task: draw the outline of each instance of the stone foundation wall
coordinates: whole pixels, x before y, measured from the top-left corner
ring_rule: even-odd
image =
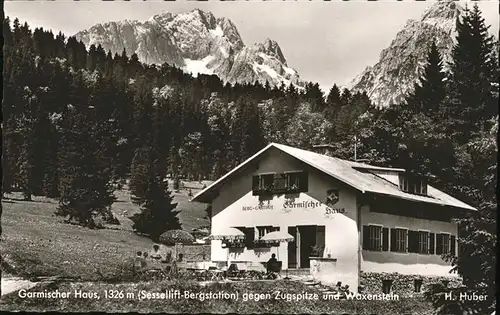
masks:
[[[447,277],[412,275],[407,275],[395,273],[386,273],[360,272],[360,293],[367,294],[379,294],[383,293],[383,280],[392,280],[391,291],[389,292],[405,297],[417,296],[421,295],[426,291],[434,284],[441,283],[443,284],[447,282],[449,287],[458,287],[462,284],[462,279],[458,277]],[[420,292],[415,292],[415,280],[419,279],[422,280],[422,283]]]
[[[310,274],[314,280],[319,281],[323,284],[335,285],[339,277],[336,272],[336,265],[337,261],[336,259],[328,258],[310,257]]]

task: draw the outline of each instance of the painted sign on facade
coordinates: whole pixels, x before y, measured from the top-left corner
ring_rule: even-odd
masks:
[[[287,213],[292,211],[295,209],[311,209],[311,210],[324,208],[325,215],[328,215],[340,213],[341,214],[346,213],[345,208],[341,207],[334,207],[340,200],[340,194],[338,189],[327,189],[324,204],[320,201],[316,200],[297,200],[297,198],[286,198],[279,208],[283,210]],[[273,210],[275,207],[268,200],[267,204],[260,202],[256,205],[246,205],[242,206],[242,211],[263,210]]]

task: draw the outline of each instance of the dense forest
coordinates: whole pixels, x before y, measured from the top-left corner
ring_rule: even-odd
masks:
[[[74,38],[39,28],[32,31],[27,23],[21,24],[18,19],[4,19],[3,76],[3,176],[2,193],[21,191],[27,201],[36,194],[60,199],[59,214],[76,218],[82,225],[91,226],[95,215],[109,215],[109,207],[114,200],[113,192],[126,179],[130,179],[130,186],[139,203],[157,209],[162,202],[171,202],[167,188],[162,184],[165,178],[216,179],[270,142],[277,142],[308,149],[317,144],[332,144],[339,158],[353,159],[355,139],[358,157],[376,165],[400,167],[429,177],[431,184],[478,208],[478,213],[460,219],[463,235],[460,239],[461,256],[449,258],[470,285],[494,295],[496,230],[496,189],[498,112],[498,45],[489,34],[476,5],[457,22],[458,33],[450,65],[445,65],[434,44],[430,44],[427,63],[420,81],[415,83],[415,90],[403,103],[384,108],[374,107],[365,93],[353,93],[334,84],[326,97],[316,83],[309,82],[302,88],[282,85],[274,88],[268,84],[234,85],[224,84],[216,76],[200,75],[195,78],[170,65],[147,65],[140,62],[135,54],[111,54],[99,46],[86,47]],[[170,228],[180,227],[175,221]]]

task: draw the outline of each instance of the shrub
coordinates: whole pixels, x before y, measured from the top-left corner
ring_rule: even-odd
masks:
[[[181,230],[172,230],[164,232],[160,235],[159,239],[160,243],[164,244],[165,245],[174,245],[178,243],[185,244],[192,244],[195,240],[195,239],[189,232]]]

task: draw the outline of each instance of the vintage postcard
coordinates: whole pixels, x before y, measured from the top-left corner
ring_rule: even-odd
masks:
[[[56,312],[230,313],[243,314],[439,314],[494,314],[496,301],[497,151],[499,84],[499,7],[497,1],[319,1],[154,1],[54,1],[8,1],[4,2],[3,47],[1,263],[1,311]]]

